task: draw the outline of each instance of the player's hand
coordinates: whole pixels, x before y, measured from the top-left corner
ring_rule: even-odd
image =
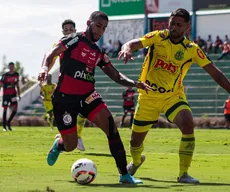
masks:
[[[48,70],[46,70],[42,69],[39,74],[38,77],[38,81],[42,82],[46,80],[47,80],[48,74]]]
[[[135,85],[136,88],[141,89],[146,91],[147,94],[148,92],[148,91],[152,90],[152,87],[151,87],[147,84],[143,82],[136,82]]]
[[[130,49],[123,49],[125,50],[121,50],[118,54],[118,60],[120,60],[123,56],[124,60],[125,65],[128,61],[128,60],[132,60],[133,62],[134,58],[132,56],[132,50]]]

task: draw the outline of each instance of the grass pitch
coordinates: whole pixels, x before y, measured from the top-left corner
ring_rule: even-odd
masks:
[[[86,149],[85,153],[77,150],[73,152],[60,154],[59,158],[55,165],[51,167],[47,165],[46,160],[47,152],[53,143],[55,134],[59,132],[51,131],[46,127],[15,127],[12,132],[0,132],[0,192],[42,192],[49,191],[56,192],[91,191],[116,192],[139,191],[143,192],[148,191],[169,191],[167,192],[176,191],[222,191],[226,192],[230,191],[230,130],[196,130],[196,147],[191,168],[189,173],[200,180],[201,184],[197,185],[185,184],[176,183],[176,178],[178,174],[178,152],[180,137],[181,135],[178,129],[152,129],[147,136],[145,143],[145,147],[146,161],[138,171],[135,176],[142,179],[145,184],[136,186],[132,185],[124,185],[118,184],[118,173],[113,159],[110,154],[104,133],[99,128],[85,128],[83,131],[83,139]],[[78,159],[84,157],[93,160],[97,166],[98,174],[95,180],[89,185],[84,186],[76,184],[71,177],[70,169],[73,163]],[[129,138],[131,133],[129,129],[119,129],[123,141],[127,152],[127,161],[131,160],[129,152]]]

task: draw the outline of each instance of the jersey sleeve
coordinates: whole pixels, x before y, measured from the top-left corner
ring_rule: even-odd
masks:
[[[193,62],[197,64],[201,67],[203,67],[212,62],[206,55],[198,45],[195,45],[194,47]]]
[[[97,65],[98,66],[103,69],[103,68],[108,66],[111,65],[111,62],[108,56],[104,53],[101,54],[101,59]]]
[[[1,77],[0,81],[0,85],[2,85],[4,83],[5,75],[4,73]]]
[[[72,33],[68,35],[61,38],[62,39],[58,42],[60,43],[67,49],[76,44],[77,42],[78,44],[79,37],[77,33]]]
[[[144,35],[143,37],[139,38],[139,41],[142,43],[143,47],[148,47],[152,45],[156,42],[159,41],[159,31],[153,31],[151,32],[150,32]]]

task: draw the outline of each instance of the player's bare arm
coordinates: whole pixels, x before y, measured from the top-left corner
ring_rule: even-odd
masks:
[[[128,78],[128,77],[121,73],[120,73],[112,64],[104,68],[103,69],[104,73],[108,75],[113,81],[123,86],[130,87],[136,87],[136,88],[145,90],[146,92],[152,89],[150,86],[143,82],[137,82],[133,80]]]
[[[42,64],[42,69],[40,73],[39,74],[38,79],[39,81],[43,81],[47,79],[48,71],[52,68],[49,66],[52,66],[53,59],[58,56],[63,52],[65,51],[65,47],[60,43],[58,43],[58,44],[45,54]]]
[[[121,50],[118,54],[118,59],[121,59],[123,57],[124,59],[124,63],[126,64],[130,58],[131,61],[132,60],[134,60],[132,56],[132,52],[139,49],[143,48],[143,46],[141,42],[141,41],[138,40],[138,39],[134,39],[130,41],[129,41],[122,46]]]
[[[20,101],[21,99],[20,92],[20,88],[19,83],[18,81],[16,85],[17,90],[17,94]]]
[[[230,83],[226,76],[223,73],[220,69],[218,69],[214,63],[211,63],[203,67],[210,75],[217,83],[229,93],[230,93]]]

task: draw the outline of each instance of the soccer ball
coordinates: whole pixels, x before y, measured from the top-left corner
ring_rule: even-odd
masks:
[[[97,170],[96,166],[93,161],[86,158],[82,158],[73,163],[71,170],[71,173],[73,178],[78,184],[85,185],[90,183],[95,179],[97,174]]]

